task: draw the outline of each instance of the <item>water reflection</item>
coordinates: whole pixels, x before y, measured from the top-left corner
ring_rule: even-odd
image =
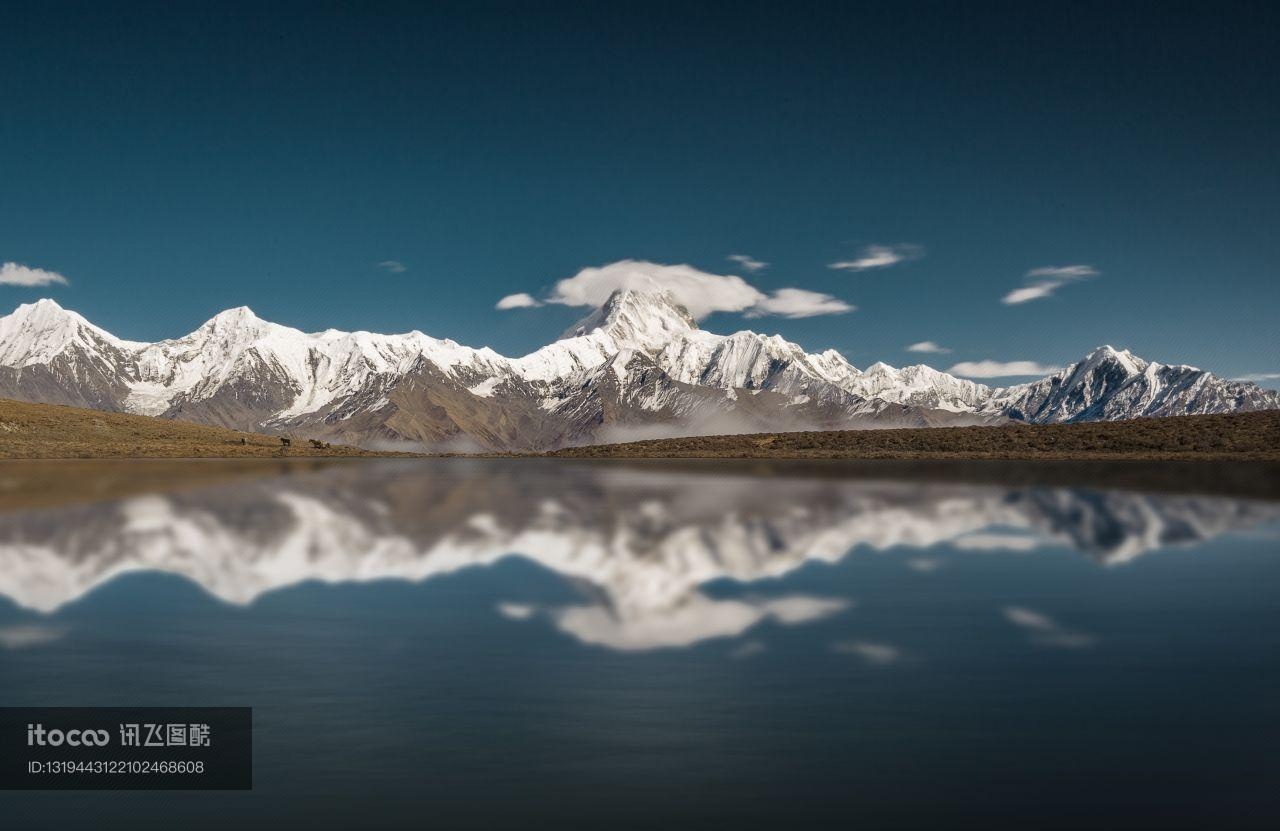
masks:
[[[690,645],[710,638],[741,635],[765,620],[793,626],[840,614],[852,605],[846,598],[807,595],[715,597],[705,587],[723,578],[747,584],[787,574],[810,562],[836,562],[858,549],[907,549],[904,566],[925,575],[945,566],[944,548],[1026,552],[1045,546],[1068,546],[1104,565],[1118,564],[1163,547],[1194,543],[1280,519],[1280,503],[1237,499],[1088,489],[835,478],[803,474],[762,478],[746,474],[598,466],[556,462],[442,460],[358,465],[101,503],[0,515],[0,592],[27,609],[51,613],[125,572],[152,570],[181,575],[227,603],[247,605],[263,594],[305,581],[423,580],[519,555],[557,573],[579,590],[580,602],[551,606],[523,603],[518,597],[497,605],[496,614],[535,625],[545,622],[586,643],[631,650]],[[1065,648],[1086,648],[1092,638],[1033,609],[1010,607],[1003,614],[1035,644]],[[875,666],[900,660],[896,647],[871,642],[846,642],[832,647]],[[56,630],[29,628],[4,634],[5,647],[22,647],[57,637]],[[747,658],[755,651],[747,641],[734,654]]]

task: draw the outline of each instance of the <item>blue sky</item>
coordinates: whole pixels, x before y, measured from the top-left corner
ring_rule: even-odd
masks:
[[[587,268],[632,259],[739,277],[772,303],[707,314],[708,329],[775,331],[811,349],[837,347],[858,365],[995,361],[1061,365],[1106,342],[1158,360],[1189,362],[1229,376],[1280,372],[1275,316],[1280,305],[1280,52],[1271,41],[1280,19],[1275,5],[973,4],[842,3],[452,4],[253,5],[249,4],[7,4],[0,14],[0,260],[65,275],[68,284],[0,286],[0,308],[48,295],[123,337],[151,340],[185,333],[222,308],[249,304],[263,317],[307,329],[419,330],[516,355],[550,340],[585,310],[554,304],[498,311],[494,303],[512,294],[565,299],[557,284]],[[815,308],[843,312],[794,318],[807,304],[778,300],[782,288],[834,297]],[[910,353],[905,347],[929,340],[949,353]],[[753,272],[731,254],[769,263]]]

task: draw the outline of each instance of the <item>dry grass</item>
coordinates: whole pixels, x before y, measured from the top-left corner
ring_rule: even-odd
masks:
[[[131,458],[271,458],[412,455],[380,453],[339,445],[321,448],[312,447],[306,439],[293,439],[291,448],[284,448],[278,436],[250,433],[166,419],[0,399],[0,458],[20,459]]]
[[[1141,460],[1231,460],[1280,461],[1280,410],[1249,413],[1145,419],[1065,425],[1029,425],[782,433],[665,439],[564,449],[548,455],[578,458],[745,458],[768,459],[880,459]]]

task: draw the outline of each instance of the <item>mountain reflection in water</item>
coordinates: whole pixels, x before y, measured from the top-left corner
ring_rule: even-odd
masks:
[[[834,563],[861,550],[906,549],[908,568],[927,573],[943,562],[930,549],[1029,551],[1048,546],[1068,547],[1106,567],[1167,547],[1195,543],[1280,520],[1280,503],[1217,497],[1069,488],[819,476],[798,468],[784,476],[761,477],[724,468],[695,470],[535,461],[443,460],[346,465],[98,503],[0,515],[0,594],[33,611],[54,612],[125,572],[157,571],[180,575],[229,604],[250,604],[264,594],[304,582],[421,581],[514,557],[526,558],[572,583],[582,600],[567,604],[499,602],[496,614],[551,625],[582,642],[623,650],[686,646],[712,638],[738,636],[765,620],[792,626],[840,613],[850,600],[811,594],[720,597],[706,591],[707,584],[726,579],[748,584],[789,574],[810,562]],[[1044,643],[1083,644],[1086,640],[1032,611],[1010,608],[1007,617]],[[875,644],[848,643],[836,647],[872,662],[893,659]],[[40,630],[32,629],[21,637],[38,644]]]

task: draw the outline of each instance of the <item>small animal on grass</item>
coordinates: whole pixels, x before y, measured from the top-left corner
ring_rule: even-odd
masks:
[[[247,445],[247,438],[242,436],[239,440],[239,444],[243,445]]]
[[[316,449],[323,449],[329,446],[325,443],[316,439],[310,439],[309,441],[312,447]]]
[[[287,437],[280,437],[280,440],[282,447],[291,447],[291,439]]]

